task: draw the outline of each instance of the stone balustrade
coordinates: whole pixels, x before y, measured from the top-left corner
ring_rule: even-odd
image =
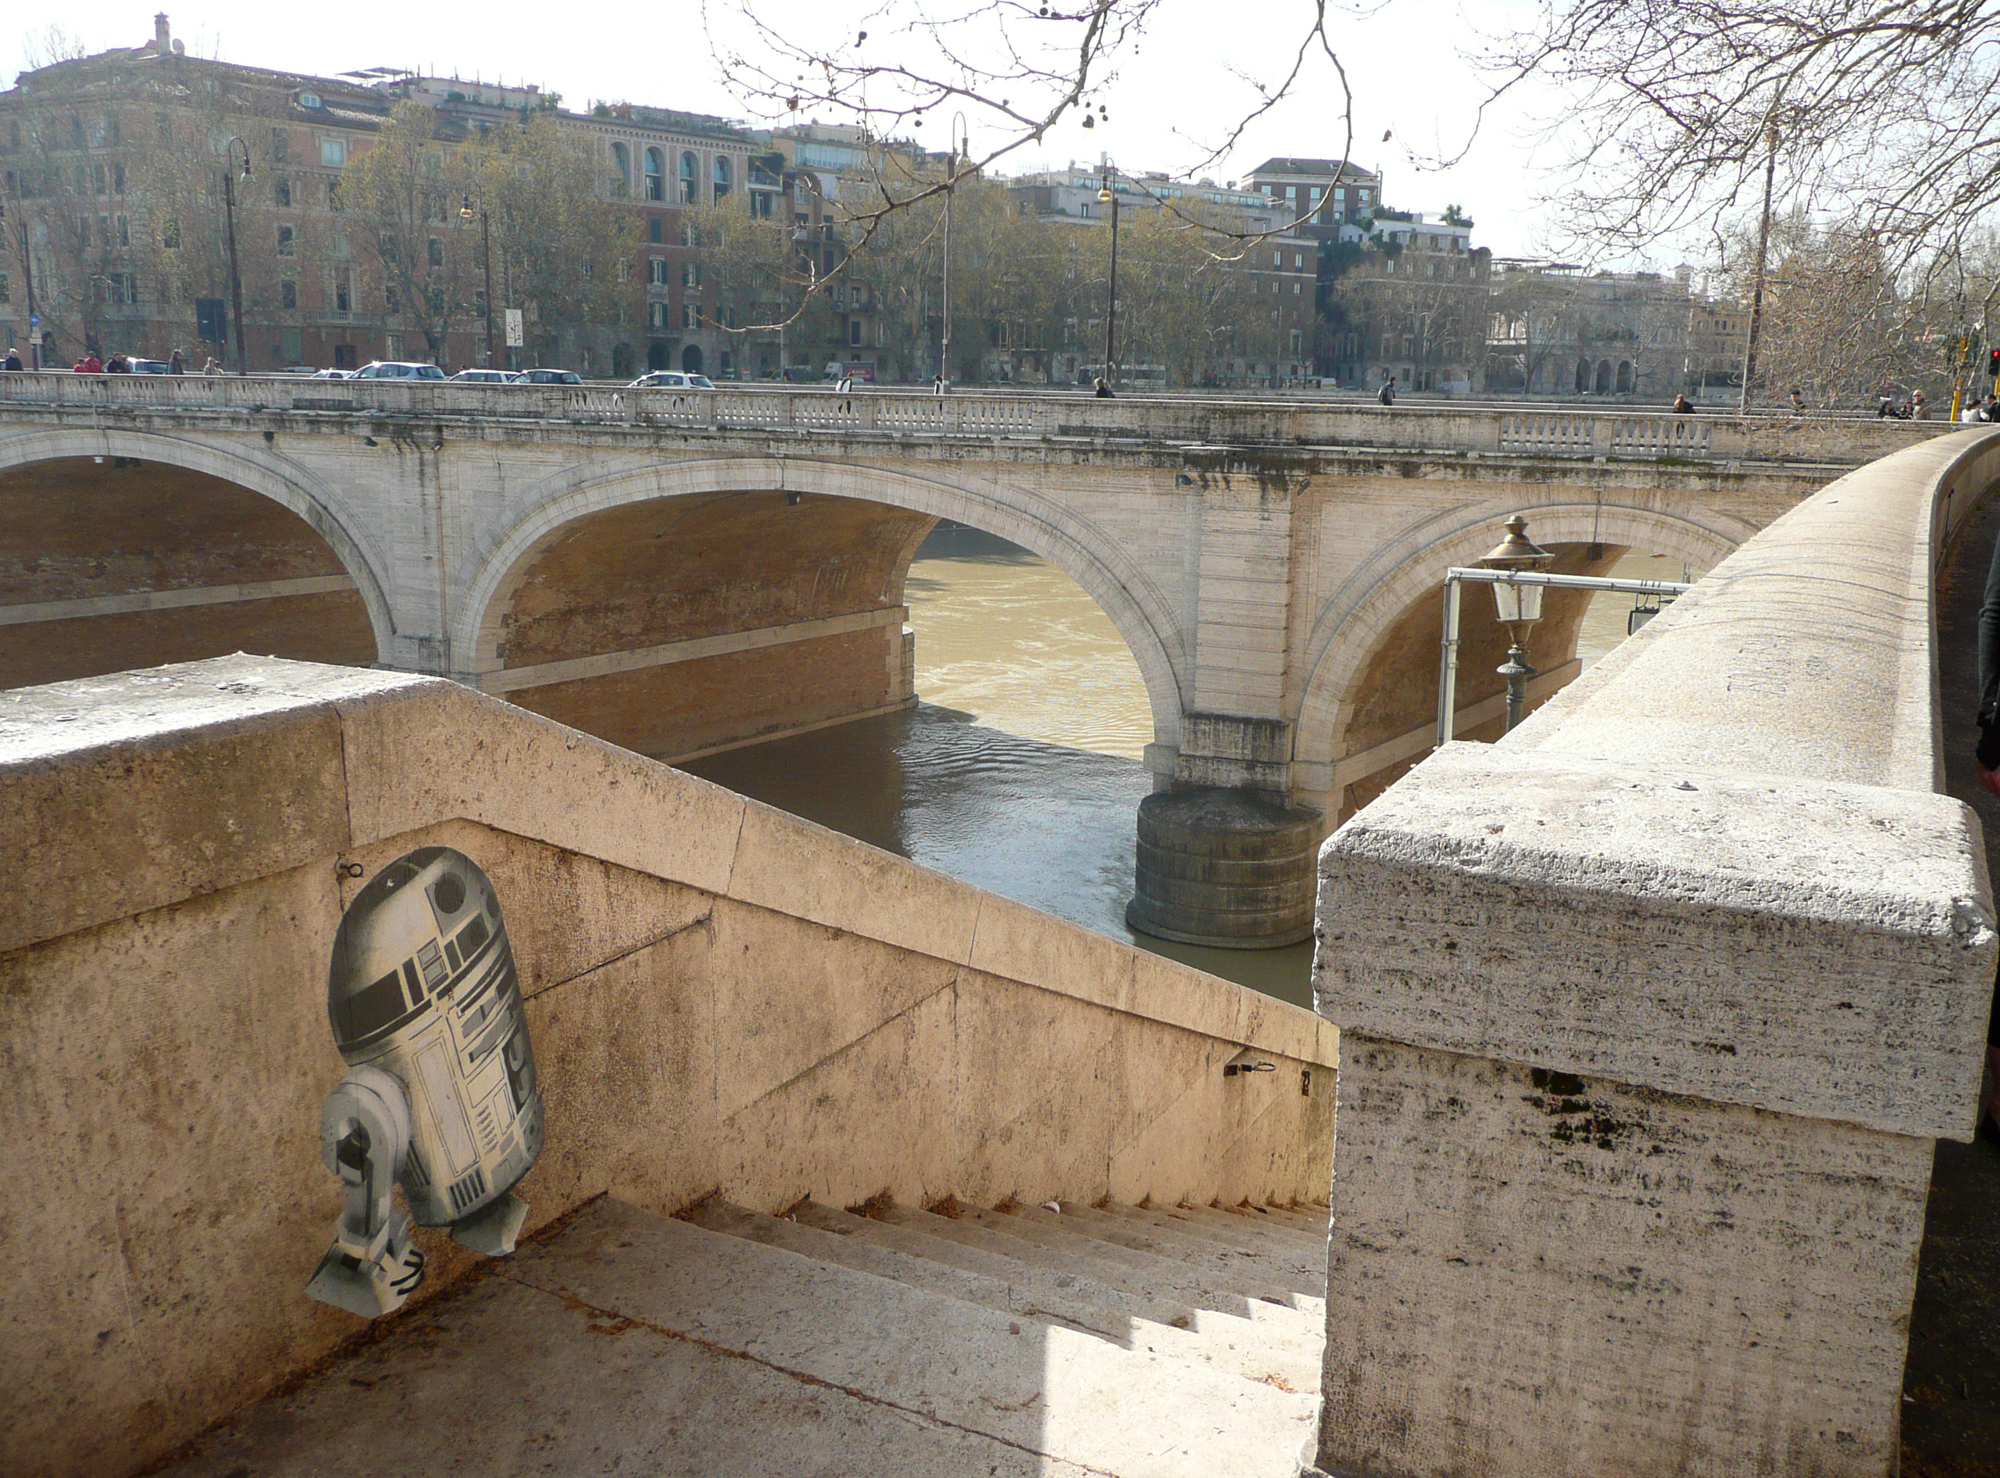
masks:
[[[2000,430],[1940,437],[1846,475],[1749,540],[1672,607],[1496,745],[1448,745],[1341,828],[1321,851],[1315,1000],[1343,1032],[1321,1466],[1334,1473],[1465,1475],[1760,1473],[1881,1478],[1896,1471],[1905,1345],[1935,1139],[1970,1139],[1996,958],[1993,903],[1976,817],[1942,790],[1932,603],[1939,553],[2000,478]]]
[[[0,376],[0,405],[142,407],[243,412],[288,411],[451,420],[467,418],[737,431],[874,432],[897,436],[1119,440],[1145,443],[1302,446],[1643,461],[1862,463],[1950,429],[1949,424],[1842,417],[1748,416],[1447,403],[1373,404],[1319,400],[1237,399],[1185,396],[1098,398],[1083,394],[979,388],[940,396],[919,389],[731,386],[706,391],[394,380],[323,380],[299,377],[109,376],[54,372]]]

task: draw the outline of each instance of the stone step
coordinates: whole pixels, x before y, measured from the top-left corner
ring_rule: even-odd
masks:
[[[1064,1204],[1064,1214],[1104,1216],[1128,1228],[1142,1229],[1150,1236],[1181,1239],[1187,1246],[1224,1248],[1255,1257],[1270,1268],[1281,1269],[1297,1281],[1287,1285],[1297,1291],[1324,1297],[1327,1251],[1324,1242],[1317,1244],[1290,1231],[1251,1225],[1220,1225],[1196,1218],[1184,1210],[1149,1210],[1113,1204],[1098,1208],[1073,1208]]]
[[[1324,1349],[1324,1320],[1301,1319],[1291,1307],[1213,1293],[1170,1280],[1164,1289],[1133,1280],[1131,1268],[1056,1251],[977,1225],[962,1214],[955,1220],[913,1208],[885,1207],[867,1218],[808,1203],[795,1211],[802,1221],[1007,1279],[1044,1277],[1060,1289],[1077,1288],[1134,1318],[1217,1335],[1230,1342],[1251,1341],[1255,1349],[1277,1353],[1318,1366]],[[1227,1303],[1235,1312],[1215,1307]]]
[[[1099,1280],[1174,1296],[1204,1308],[1277,1323],[1302,1333],[1323,1337],[1323,1327],[1280,1285],[1242,1276],[1219,1264],[1203,1266],[1094,1238],[1073,1227],[1063,1227],[1059,1216],[1036,1208],[1038,1215],[961,1207],[959,1216],[941,1227],[928,1220],[921,1229],[966,1240],[1062,1270],[1088,1271]],[[893,1207],[882,1214],[910,1225],[910,1218],[930,1215]],[[998,1236],[998,1243],[980,1239]]]
[[[1080,1329],[1128,1348],[1204,1363],[1217,1370],[1285,1390],[1313,1392],[1321,1381],[1321,1352],[1299,1342],[1283,1341],[1253,1321],[1215,1314],[1208,1328],[1195,1328],[1191,1310],[1182,1312],[1183,1326],[1131,1315],[1091,1281],[1015,1263],[1011,1277],[972,1271],[927,1254],[932,1249],[965,1253],[970,1249],[902,1229],[888,1229],[930,1248],[897,1249],[862,1235],[826,1229],[806,1221],[767,1216],[714,1200],[691,1212],[686,1219],[707,1230],[742,1237],[987,1307]],[[872,1223],[844,1212],[831,1213],[865,1228]],[[1236,1326],[1232,1331],[1219,1328],[1225,1321]]]
[[[1325,1206],[1280,1207],[1258,1206],[1249,1209],[1245,1218],[1254,1221],[1267,1219],[1275,1224],[1288,1226],[1323,1241],[1327,1238],[1331,1217],[1330,1208]]]
[[[1329,1221],[1325,1219],[1299,1227],[1278,1220],[1253,1208],[1178,1207],[1171,1210],[1185,1213],[1194,1224],[1217,1229],[1242,1231],[1255,1235],[1273,1235],[1303,1242],[1323,1259],[1329,1232]]]
[[[766,1478],[773,1473],[939,1478],[975,1473],[1010,1478],[1210,1478],[1217,1473],[1293,1478],[1313,1436],[1315,1399],[1188,1361],[974,1303],[744,1237],[650,1215],[606,1198],[586,1208],[546,1242],[526,1244],[471,1286],[392,1320],[381,1339],[288,1395],[259,1404],[237,1425],[208,1434],[175,1478],[348,1478],[461,1469],[495,1477],[627,1471],[678,1478]]]
[[[1037,1206],[1024,1206],[1012,1209],[1012,1218],[1045,1231],[1097,1241],[1107,1255],[1149,1259],[1181,1268],[1208,1286],[1232,1290],[1254,1299],[1284,1302],[1297,1309],[1323,1308],[1324,1295],[1307,1292],[1311,1275],[1297,1269],[1274,1264],[1244,1249],[1172,1235],[1152,1235],[1153,1228],[1137,1226],[1122,1219],[1084,1209],[1070,1215]]]

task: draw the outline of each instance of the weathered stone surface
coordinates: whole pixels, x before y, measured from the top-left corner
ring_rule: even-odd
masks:
[[[0,806],[0,856],[8,859],[9,885],[0,896],[0,951],[219,889],[339,851],[348,841],[341,739],[332,701],[357,694],[410,691],[422,678],[238,657],[0,692],[0,771],[6,799]]]
[[[673,1211],[718,1188],[756,1211],[776,1211],[808,1193],[845,1205],[886,1189],[913,1202],[935,1195],[1308,1200],[1324,1196],[1336,1031],[1312,1015],[1044,917],[440,680],[232,659],[39,692],[35,724],[16,726],[0,759],[0,823],[13,857],[38,837],[40,876],[113,890],[83,922],[21,908],[16,947],[0,954],[0,1127],[21,1185],[0,1222],[5,1247],[37,1249],[0,1269],[0,1375],[13,1390],[59,1392],[0,1425],[0,1470],[27,1475],[124,1475],[328,1353],[356,1326],[302,1294],[338,1211],[337,1185],[319,1160],[319,1103],[342,1072],[326,1023],[326,963],[343,904],[385,863],[424,844],[461,849],[494,879],[522,981],[549,1123],[544,1154],[520,1185],[534,1230],[606,1191],[654,1211]],[[306,800],[317,800],[325,827],[233,852],[231,824]],[[479,1263],[427,1230],[430,1281],[407,1317]],[[68,827],[36,830],[21,795],[67,796]],[[1249,1044],[1282,1071],[1224,1080],[1220,1065]],[[215,754],[238,756],[222,793],[198,784]],[[320,793],[306,797],[299,761],[331,758]],[[179,838],[157,860],[131,838]]]
[[[1955,799],[1907,791],[1691,769],[1621,766],[1514,748],[1454,744],[1343,827],[1322,851],[1317,996],[1320,1012],[1365,1035],[1605,1077],[1714,1100],[1849,1121],[1896,1133],[1970,1138],[1997,945],[1976,819]]]
[[[1631,1478],[1770,1472],[1877,1478],[1895,1470],[1902,1359],[1931,1159],[1928,1141],[1384,1042],[1349,1031],[1343,1037],[1341,1118],[1328,1281],[1328,1343],[1319,1464],[1330,1472],[1458,1478],[1615,1473]]]

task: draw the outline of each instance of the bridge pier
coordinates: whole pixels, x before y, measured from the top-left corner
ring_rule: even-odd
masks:
[[[1314,856],[1323,831],[1321,811],[1287,801],[1291,725],[1280,720],[1197,713],[1183,716],[1180,746],[1167,787],[1143,799],[1139,807],[1134,896],[1126,912],[1127,925],[1139,932],[1176,942],[1237,949],[1271,948],[1301,942],[1313,932]]]

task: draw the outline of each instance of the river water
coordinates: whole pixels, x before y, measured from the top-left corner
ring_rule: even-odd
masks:
[[[1151,785],[1139,759],[1153,731],[1144,684],[1128,649],[1107,617],[1071,579],[1034,555],[978,531],[941,526],[920,549],[906,586],[916,642],[917,708],[687,761],[691,772],[974,884],[1300,1005],[1310,1005],[1310,944],[1260,952],[1207,949],[1151,939],[1127,930],[1122,919],[1133,876],[1136,807]],[[1578,649],[1587,666],[1623,638],[1631,598],[1601,594],[1585,618]],[[1635,551],[1614,572],[1642,579],[1681,578],[1669,561]]]

